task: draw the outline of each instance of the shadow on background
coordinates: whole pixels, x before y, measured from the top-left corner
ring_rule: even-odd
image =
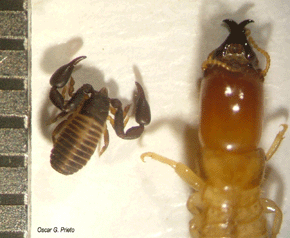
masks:
[[[91,84],[95,90],[99,90],[104,87],[107,87],[109,91],[109,98],[116,98],[120,99],[124,106],[132,103],[132,101],[127,100],[129,99],[120,98],[119,93],[119,87],[117,83],[116,84],[117,80],[111,79],[106,83],[104,79],[104,74],[101,70],[94,66],[92,67],[86,66],[85,62],[89,57],[80,62],[75,68],[72,75],[76,83],[74,87],[75,91],[84,84]],[[76,55],[77,52],[82,48],[83,42],[81,38],[77,37],[70,40],[65,43],[53,46],[49,48],[44,52],[42,60],[40,65],[43,70],[51,75],[60,67],[65,64],[69,62],[74,58],[80,56],[80,54]],[[48,125],[53,118],[60,112],[52,103],[49,99],[49,89],[50,91],[49,78],[47,81],[48,88],[47,89],[47,95],[46,99],[43,104],[41,111],[40,127],[42,134],[46,139],[51,140],[52,132],[54,128],[60,122],[57,122],[52,125]],[[138,66],[134,65],[132,67],[135,75],[136,81],[140,83],[143,87],[143,79]],[[136,90],[135,90],[132,97],[133,99],[133,104],[135,105],[136,97]],[[130,107],[133,109],[132,111],[133,115],[135,113],[134,107]],[[145,95],[148,95],[146,90],[144,87]]]
[[[248,16],[248,12],[256,5],[253,3],[246,3],[237,10],[233,12],[230,5],[218,1],[214,2],[209,0],[204,0],[201,8],[199,20],[201,32],[200,33],[198,52],[193,52],[192,56],[193,62],[201,62],[197,65],[192,64],[191,76],[193,84],[192,87],[193,88],[191,98],[192,101],[196,106],[199,102],[199,94],[202,78],[201,64],[208,56],[212,51],[221,45],[229,34],[228,28],[224,26],[222,21],[225,19],[232,19],[239,23],[240,22],[246,19],[252,19],[256,22],[248,25],[248,29],[250,29],[252,37],[261,48],[266,49],[269,41],[271,39],[272,27],[272,23],[267,23],[263,25],[259,24],[259,19],[254,19],[255,16]],[[162,119],[158,121],[154,121],[147,130],[146,134],[156,130],[161,126],[168,125],[175,131],[177,138],[183,140],[186,163],[192,170],[198,174],[200,174],[199,167],[201,156],[201,146],[198,137],[198,124],[189,124],[180,118],[173,118],[169,119]],[[263,193],[263,198],[268,196],[274,185],[276,188],[276,195],[274,200],[276,201],[278,206],[282,206],[284,194],[284,183],[281,176],[276,172],[272,166],[266,165],[266,179],[262,185]],[[274,115],[268,115],[265,120],[265,124],[271,123],[274,118],[281,117],[288,118],[288,111],[284,108],[279,108]],[[265,66],[265,57],[258,52],[256,52],[262,68]],[[193,75],[196,75],[196,72],[200,72],[200,79],[195,79]],[[181,159],[169,158],[175,160],[179,160]],[[267,104],[267,100],[265,98],[265,104]],[[269,182],[267,178],[272,178]]]

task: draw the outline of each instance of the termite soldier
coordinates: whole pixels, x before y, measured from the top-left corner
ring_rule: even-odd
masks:
[[[224,20],[230,30],[230,34],[223,44],[211,53],[202,66],[204,73],[201,88],[201,107],[199,133],[202,155],[199,165],[200,173],[196,174],[187,166],[151,152],[140,155],[142,159],[147,156],[171,166],[195,191],[190,197],[187,204],[189,211],[193,214],[193,218],[190,222],[190,232],[192,237],[197,238],[213,237],[218,238],[264,238],[268,237],[266,213],[274,213],[275,217],[271,230],[271,237],[275,238],[279,232],[282,221],[282,213],[280,209],[271,199],[261,198],[261,186],[264,176],[265,164],[273,155],[283,139],[283,135],[287,129],[287,125],[283,124],[283,130],[279,132],[270,148],[266,154],[258,145],[260,141],[262,130],[263,102],[263,82],[270,65],[270,56],[256,45],[245,26],[254,21],[246,20],[238,24],[231,20]],[[258,60],[252,46],[266,57],[266,68],[262,71],[258,66]]]

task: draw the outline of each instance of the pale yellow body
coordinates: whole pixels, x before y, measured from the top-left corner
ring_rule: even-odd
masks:
[[[266,221],[264,215],[264,210],[260,200],[260,188],[247,191],[234,189],[218,189],[207,185],[203,191],[193,193],[188,200],[188,208],[194,216],[190,223],[190,230],[192,237],[229,237],[233,238],[235,237],[239,238],[258,237],[268,237],[267,232]]]
[[[278,206],[272,201],[261,197],[261,185],[263,181],[266,161],[271,158],[279,146],[287,129],[287,125],[283,124],[283,130],[279,132],[266,155],[259,147],[258,148],[262,132],[263,102],[263,87],[264,77],[270,68],[270,57],[267,52],[258,47],[245,28],[253,20],[246,20],[238,24],[232,20],[227,19],[223,21],[230,27],[230,34],[223,44],[211,53],[203,64],[204,76],[202,80],[200,97],[201,105],[199,131],[199,140],[201,148],[201,159],[192,158],[196,163],[198,175],[185,165],[166,158],[151,152],[143,153],[140,158],[148,156],[173,167],[178,175],[190,185],[195,191],[188,200],[188,209],[193,214],[193,218],[190,222],[190,233],[193,238],[265,238],[270,237],[275,238],[279,232],[282,222],[282,213]],[[266,67],[263,71],[258,66],[258,60],[251,46],[264,55],[266,59]],[[275,215],[270,234],[267,229],[266,213],[274,213]]]
[[[283,124],[283,130],[278,133],[266,156],[261,149],[251,153],[245,154],[243,159],[240,155],[226,158],[227,162],[220,157],[210,151],[203,151],[203,163],[212,176],[206,181],[195,173],[187,166],[151,152],[148,152],[141,155],[142,161],[146,157],[150,157],[154,159],[167,164],[174,168],[177,174],[195,190],[188,200],[187,206],[193,217],[190,223],[190,233],[193,238],[266,238],[275,238],[279,232],[282,222],[282,213],[278,206],[271,199],[261,198],[261,192],[260,185],[253,187],[243,188],[243,185],[251,183],[256,184],[262,182],[263,178],[265,164],[272,156],[279,146],[288,127],[287,125]],[[275,216],[270,233],[267,230],[267,222],[265,214],[274,212]],[[230,182],[228,185],[219,182],[227,177]],[[231,165],[225,167],[224,164]]]

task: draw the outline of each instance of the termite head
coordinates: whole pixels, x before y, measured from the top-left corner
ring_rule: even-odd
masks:
[[[258,61],[256,55],[250,45],[247,38],[245,26],[250,23],[255,22],[252,20],[245,20],[238,24],[234,20],[225,19],[224,21],[228,26],[231,34],[227,38],[213,53],[212,58],[230,65],[234,68],[244,66],[249,66],[255,68],[258,66]]]

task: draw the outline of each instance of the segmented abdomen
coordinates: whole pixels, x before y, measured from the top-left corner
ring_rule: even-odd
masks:
[[[51,152],[51,158],[50,162],[52,167],[57,171],[62,174],[67,175],[73,174],[82,168],[88,161],[94,152],[101,137],[103,133],[105,122],[100,122],[96,121],[93,117],[89,117],[78,113],[67,120],[60,132],[55,139],[54,146]]]
[[[216,189],[208,187],[204,193],[198,192],[193,193],[189,199],[187,204],[189,211],[193,214],[193,218],[190,222],[190,230],[192,238],[268,238],[267,227],[267,222],[265,218],[265,213],[261,204],[259,195],[260,193],[258,188],[251,191],[240,192],[237,194],[232,194],[229,196],[224,196],[217,191]]]

